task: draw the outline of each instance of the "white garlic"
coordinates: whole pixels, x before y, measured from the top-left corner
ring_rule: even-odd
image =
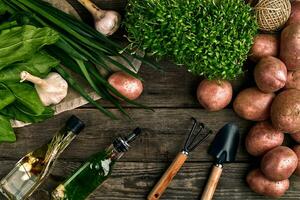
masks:
[[[68,88],[68,84],[58,73],[52,72],[44,79],[34,76],[29,73],[25,71],[24,71],[20,73],[21,82],[26,81],[28,81],[34,83],[38,94],[44,106],[56,105],[57,104],[61,102],[67,95]]]
[[[104,35],[108,36],[111,35],[117,31],[120,26],[121,20],[121,16],[118,12],[110,10],[103,10],[98,7],[93,3],[89,0],[78,0],[92,15],[94,19],[95,23],[95,26],[96,30]]]

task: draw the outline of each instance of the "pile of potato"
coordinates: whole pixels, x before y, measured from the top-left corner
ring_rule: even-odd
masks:
[[[247,182],[250,188],[256,193],[272,197],[280,197],[289,189],[289,177],[293,174],[300,175],[300,1],[292,2],[292,10],[291,15],[281,33],[271,34],[266,33],[256,35],[253,46],[249,55],[249,59],[256,63],[254,70],[254,78],[256,86],[242,90],[237,96],[233,103],[233,108],[237,115],[245,119],[258,122],[251,129],[246,137],[245,145],[248,152],[252,155],[258,157],[261,161],[260,168],[251,171],[247,177]],[[204,80],[198,85],[197,97],[200,104],[206,109],[210,111],[217,111],[223,109],[231,102],[232,96],[232,87],[229,81],[222,80]],[[299,145],[294,146],[292,149],[282,145],[284,140],[285,134],[289,134]]]
[[[300,145],[296,145],[292,149],[282,145],[284,140],[285,134],[289,134],[296,142],[300,143],[300,2],[293,2],[293,9],[291,17],[282,31],[280,35],[264,34],[260,34],[256,37],[249,57],[252,61],[257,62],[254,71],[254,77],[257,87],[248,88],[240,92],[237,96],[233,104],[234,111],[241,117],[248,120],[258,121],[251,129],[246,137],[245,145],[248,153],[261,159],[260,168],[252,170],[247,176],[246,180],[250,188],[256,193],[276,198],[281,196],[289,189],[289,177],[294,174],[300,175]]]

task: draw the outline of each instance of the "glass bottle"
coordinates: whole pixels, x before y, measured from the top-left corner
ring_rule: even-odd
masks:
[[[55,189],[52,193],[52,200],[84,200],[107,179],[111,174],[112,168],[116,161],[122,157],[125,152],[127,152],[130,146],[129,145],[141,132],[141,128],[136,128],[129,136],[125,138],[121,137],[115,139],[113,143],[108,148],[93,155],[66,180]]]
[[[79,133],[84,127],[84,123],[75,116],[71,116],[64,127],[57,133],[49,143],[45,144],[39,148],[34,151],[29,153],[19,160],[19,161],[6,177],[3,178],[0,182],[0,192],[6,197],[11,200],[16,200],[27,199],[39,186],[47,177],[56,160],[59,156]]]

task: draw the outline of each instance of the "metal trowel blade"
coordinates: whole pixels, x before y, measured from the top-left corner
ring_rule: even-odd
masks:
[[[225,162],[233,162],[235,159],[237,153],[239,142],[239,131],[238,126],[233,123],[229,123],[219,130],[219,131],[216,135],[209,149],[208,153],[216,158],[216,160],[217,164],[221,164]]]

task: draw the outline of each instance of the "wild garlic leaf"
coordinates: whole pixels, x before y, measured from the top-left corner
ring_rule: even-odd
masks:
[[[0,82],[6,82],[4,83],[13,82],[19,82],[20,80],[20,74],[22,71],[26,71],[30,73],[35,76],[37,76],[43,78],[48,75],[52,68],[56,67],[59,63],[59,61],[46,53],[42,52],[38,52],[31,56],[32,57],[27,60],[19,62],[14,63],[8,66],[2,70],[0,72]]]
[[[10,105],[1,110],[0,109],[0,114],[1,114],[11,119],[18,120],[27,123],[36,123],[44,121],[54,116],[54,111],[53,109],[49,107],[45,107],[45,109],[43,113],[39,115],[29,114],[31,113],[25,112],[24,112],[18,108],[18,106],[13,103],[13,104]]]
[[[58,33],[52,29],[47,27],[43,28],[37,28],[33,26],[29,25],[24,25],[26,26],[15,27],[1,31],[0,34],[0,70],[13,63],[20,61],[25,60],[29,58],[42,47],[46,45],[54,44],[59,38]]]
[[[15,97],[7,86],[1,83],[0,84],[0,110],[14,102],[16,98]]]
[[[16,99],[14,103],[17,107],[25,113],[29,113],[28,114],[37,116],[42,114],[44,112],[45,108],[42,103],[34,87],[31,85],[27,83],[13,83],[11,84],[7,84],[7,86],[11,91],[14,95]]]
[[[0,115],[0,142],[14,142],[16,141],[16,137],[14,133],[13,129],[10,123],[10,120],[6,117],[2,115]]]

